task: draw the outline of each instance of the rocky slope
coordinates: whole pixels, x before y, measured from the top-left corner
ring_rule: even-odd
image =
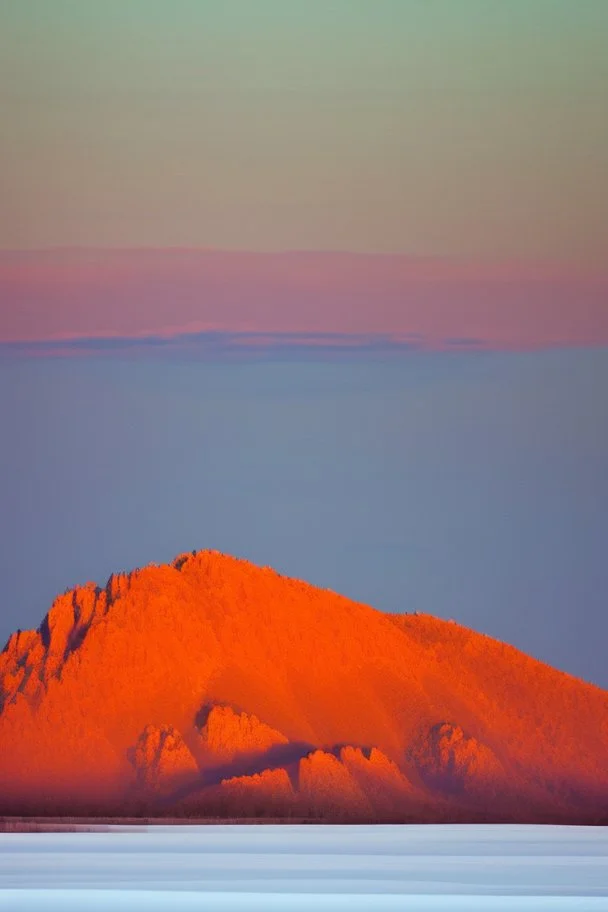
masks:
[[[18,631],[0,654],[0,813],[80,813],[314,817],[329,820],[480,820],[594,822],[608,815],[608,693],[538,662],[511,647],[454,624],[423,615],[387,615],[329,592],[211,551],[182,555],[169,566],[154,566],[111,577],[104,589],[89,584],[59,596],[37,631]]]

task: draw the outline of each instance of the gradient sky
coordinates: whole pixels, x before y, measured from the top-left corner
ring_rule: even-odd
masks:
[[[608,234],[608,116],[606,112],[608,5],[604,0],[258,0],[0,0],[0,247],[91,246],[197,246],[259,250],[331,249],[472,258],[552,260],[599,264],[605,259]]]

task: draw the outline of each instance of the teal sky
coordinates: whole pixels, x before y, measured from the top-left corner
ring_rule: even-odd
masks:
[[[204,246],[261,250],[303,249],[399,252],[484,259],[533,259],[602,263],[608,235],[608,113],[608,2],[601,0],[181,0],[0,0],[0,247],[89,246]]]

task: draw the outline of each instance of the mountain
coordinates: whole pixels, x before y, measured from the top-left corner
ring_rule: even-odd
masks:
[[[0,656],[0,814],[23,813],[315,818],[326,820],[597,822],[608,815],[608,693],[539,662],[512,647],[448,621],[417,614],[391,615],[215,551],[183,554],[172,563],[112,576],[103,590],[91,583],[58,596],[38,630],[13,633]]]

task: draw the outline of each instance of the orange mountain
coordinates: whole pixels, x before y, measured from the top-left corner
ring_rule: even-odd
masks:
[[[608,693],[534,660],[511,647],[450,622],[425,615],[391,615],[214,551],[182,555],[171,564],[112,576],[103,590],[90,583],[59,596],[37,631],[13,633],[0,657],[0,813],[111,814],[163,813],[171,816],[298,817],[339,820],[597,822],[608,816]]]

